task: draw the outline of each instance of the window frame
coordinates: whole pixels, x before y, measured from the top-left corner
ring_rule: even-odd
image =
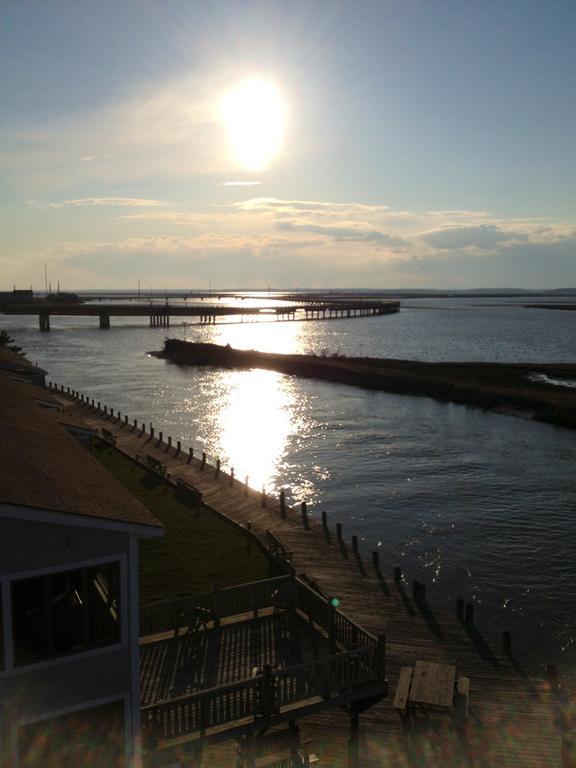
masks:
[[[130,600],[128,579],[127,556],[125,552],[116,555],[88,560],[71,562],[50,567],[7,574],[0,577],[0,582],[2,593],[2,607],[4,622],[3,630],[4,636],[4,667],[0,672],[0,677],[42,669],[71,661],[126,649],[129,645],[129,623],[128,611]],[[91,567],[119,563],[120,613],[119,617],[120,633],[119,642],[52,657],[24,665],[15,665],[13,634],[12,584],[21,580],[86,569]]]

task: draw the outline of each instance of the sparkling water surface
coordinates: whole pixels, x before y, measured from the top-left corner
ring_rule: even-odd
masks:
[[[34,361],[49,371],[48,379],[72,387],[141,421],[152,422],[158,430],[235,468],[236,476],[273,493],[284,487],[290,500],[306,500],[313,514],[326,509],[332,522],[342,522],[346,536],[357,532],[366,551],[379,548],[384,569],[401,564],[407,576],[427,583],[431,605],[451,604],[457,596],[474,602],[480,630],[512,630],[514,646],[528,667],[556,663],[572,675],[576,669],[576,599],[572,586],[576,568],[576,433],[521,418],[415,397],[369,392],[351,387],[295,378],[269,371],[232,371],[180,367],[146,354],[161,349],[166,335],[267,351],[359,355],[441,361],[574,362],[576,343],[576,313],[521,308],[527,300],[425,299],[406,301],[399,315],[313,322],[228,322],[211,326],[175,325],[170,329],[149,328],[147,321],[113,317],[110,331],[99,330],[96,318],[53,317],[51,333],[39,333],[35,317],[0,317],[0,327],[7,328]]]

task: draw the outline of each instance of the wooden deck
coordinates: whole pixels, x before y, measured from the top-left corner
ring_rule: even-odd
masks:
[[[361,765],[367,767],[423,765],[435,768],[470,766],[481,768],[553,768],[561,765],[561,734],[556,725],[560,710],[557,698],[544,680],[530,677],[516,659],[507,657],[485,640],[474,626],[466,626],[451,612],[435,612],[425,603],[416,604],[405,583],[397,584],[392,576],[395,563],[382,564],[382,572],[377,573],[362,557],[353,554],[350,547],[337,541],[333,530],[329,541],[321,525],[312,517],[308,531],[302,526],[300,511],[288,510],[287,520],[282,519],[276,503],[261,507],[261,495],[237,482],[231,487],[228,475],[221,471],[217,479],[215,469],[180,452],[130,426],[97,412],[84,403],[63,397],[63,403],[95,430],[104,427],[116,435],[118,447],[131,456],[153,454],[165,464],[173,480],[183,479],[201,491],[204,503],[243,527],[250,520],[252,534],[266,545],[269,529],[291,554],[295,572],[314,580],[326,595],[339,597],[343,611],[374,634],[385,633],[387,641],[387,674],[392,687],[388,699],[361,716]],[[471,678],[470,720],[458,731],[444,718],[432,716],[408,728],[391,705],[401,666],[413,666],[418,659],[456,665],[457,674]],[[314,738],[314,748],[324,764],[333,768],[347,765],[346,747],[348,720],[344,714],[329,712],[302,721],[302,730]],[[208,754],[204,764],[211,764]]]
[[[194,636],[183,635],[160,638],[149,637],[141,639],[141,703],[145,706],[180,696],[246,679],[268,664],[275,670],[312,662],[329,653],[325,637],[311,629],[309,623],[297,614],[285,613],[267,615],[233,622],[220,627],[200,631]]]

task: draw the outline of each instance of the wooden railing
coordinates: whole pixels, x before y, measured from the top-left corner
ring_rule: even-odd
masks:
[[[216,627],[221,619],[247,613],[257,616],[259,611],[272,607],[294,604],[294,580],[288,575],[221,589],[216,587],[212,592],[176,598],[171,600],[147,604],[140,609],[140,635],[145,636],[170,631],[176,631],[182,627],[188,626],[188,617],[198,609],[208,612]]]
[[[259,676],[228,685],[206,690],[142,708],[142,722],[144,738],[148,747],[153,749],[158,742],[177,739],[236,721],[275,716],[284,707],[315,698],[329,700],[349,693],[355,688],[371,683],[384,685],[384,649],[382,640],[367,647],[323,658],[313,662],[273,672],[267,666]]]
[[[332,642],[346,649],[352,649],[368,647],[376,643],[376,637],[339,611],[331,600],[326,599],[317,593],[300,579],[295,579],[296,604],[309,618],[323,628]]]
[[[256,617],[260,611],[272,607],[297,609],[312,622],[322,628],[330,640],[332,653],[339,649],[350,650],[372,646],[376,642],[376,638],[336,608],[331,601],[324,598],[301,580],[288,575],[223,589],[214,588],[213,592],[177,598],[171,600],[148,604],[140,610],[140,635],[145,636],[171,631],[177,633],[180,629],[190,625],[191,618],[200,611],[217,627],[222,619],[249,613]]]

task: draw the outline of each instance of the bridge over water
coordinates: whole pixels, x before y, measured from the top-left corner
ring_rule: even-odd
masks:
[[[170,327],[172,317],[197,317],[200,324],[215,324],[218,318],[227,317],[235,317],[241,322],[265,318],[281,321],[339,319],[383,315],[400,311],[400,301],[347,300],[308,301],[297,304],[256,307],[241,306],[237,307],[216,304],[192,305],[168,303],[162,304],[108,303],[65,303],[40,301],[36,302],[0,305],[0,313],[11,315],[38,315],[40,331],[50,331],[51,316],[83,316],[98,317],[100,329],[110,329],[111,317],[148,317],[150,327]]]

